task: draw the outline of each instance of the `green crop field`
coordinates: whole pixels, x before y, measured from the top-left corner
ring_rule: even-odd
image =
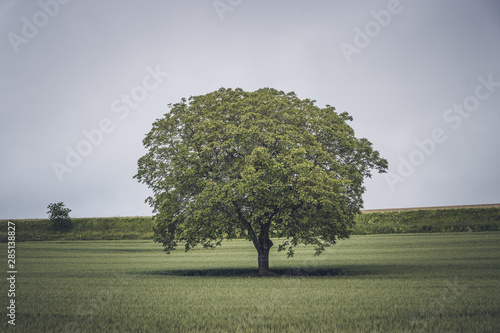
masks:
[[[270,260],[274,276],[261,278],[256,275],[256,252],[251,243],[243,240],[230,241],[213,250],[198,248],[186,253],[179,249],[167,257],[159,245],[147,240],[77,241],[20,242],[16,244],[16,327],[7,324],[7,273],[5,268],[1,284],[0,331],[25,332],[500,332],[500,232],[481,232],[367,235],[354,236],[331,247],[319,257],[313,257],[313,248],[300,247],[291,259],[273,249]],[[1,258],[1,267],[8,267],[5,254]],[[0,245],[0,253],[6,253],[7,245]]]

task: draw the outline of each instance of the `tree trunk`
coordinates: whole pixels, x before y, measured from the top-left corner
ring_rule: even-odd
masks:
[[[273,245],[273,242],[270,240],[264,240],[266,241],[258,242],[254,244],[257,250],[258,254],[258,263],[259,275],[262,276],[267,276],[269,272],[269,255],[270,249]]]

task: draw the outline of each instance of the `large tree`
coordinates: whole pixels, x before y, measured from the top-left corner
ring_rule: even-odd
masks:
[[[138,160],[138,172],[134,177],[151,188],[154,194],[146,200],[154,210],[156,223],[154,229],[155,241],[161,242],[167,254],[180,242],[184,243],[186,251],[199,244],[209,248],[219,245],[223,239],[243,237],[252,242],[257,250],[259,275],[267,275],[269,267],[269,252],[273,244],[271,238],[280,238],[279,251],[286,249],[290,257],[298,243],[315,245],[316,255],[339,239],[348,238],[356,216],[362,207],[363,181],[375,169],[383,173],[387,167],[387,161],[379,156],[368,140],[355,138],[353,129],[346,123],[353,118],[346,113],[337,113],[332,106],[316,107],[313,100],[299,98],[294,94],[266,88],[251,92],[221,88],[217,91],[200,96],[194,96],[169,106],[171,110],[155,122],[143,142],[149,152]]]

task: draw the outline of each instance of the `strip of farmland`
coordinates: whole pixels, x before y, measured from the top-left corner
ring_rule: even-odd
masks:
[[[443,206],[421,207],[398,208],[376,209],[364,209],[360,211],[363,213],[386,212],[412,211],[423,210],[427,210],[450,209],[455,209],[478,208],[500,208],[500,202],[495,204],[487,204],[465,205]]]

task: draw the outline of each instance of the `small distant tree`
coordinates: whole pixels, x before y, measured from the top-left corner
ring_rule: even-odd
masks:
[[[68,231],[73,227],[71,219],[69,216],[70,209],[64,207],[64,202],[59,202],[57,203],[53,203],[48,205],[48,211],[47,213],[52,224],[53,231]]]

